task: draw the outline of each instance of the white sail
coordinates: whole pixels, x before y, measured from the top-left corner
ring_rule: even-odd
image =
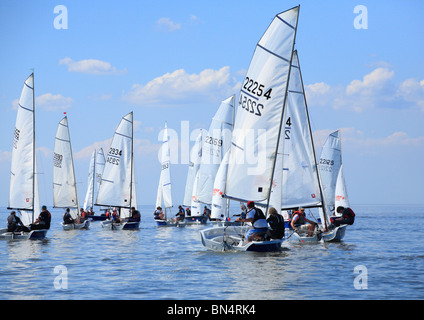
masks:
[[[71,210],[71,214],[75,218],[79,208],[78,198],[75,175],[73,161],[71,144],[68,123],[66,115],[59,123],[56,135],[54,150],[53,173],[53,206],[56,208],[69,208],[75,210]]]
[[[136,206],[135,189],[135,183],[133,183],[133,175],[134,177],[132,150],[133,142],[133,116],[132,112],[123,117],[114,134],[110,148],[108,152],[105,167],[103,172],[102,179],[96,201],[96,205],[126,208],[131,208],[131,206]]]
[[[94,203],[94,198],[93,200],[94,195],[95,179],[95,174],[96,154],[96,150],[93,150],[91,158],[90,157],[89,170],[88,179],[86,196],[84,202],[83,209],[86,210],[90,207],[92,208]]]
[[[336,182],[335,195],[335,208],[339,207],[337,206],[342,206],[346,208],[349,208],[350,206],[348,198],[346,186],[343,171],[343,165],[341,165],[339,171],[338,177]]]
[[[173,207],[172,196],[171,179],[170,170],[170,154],[169,139],[167,125],[165,122],[165,127],[163,131],[162,146],[160,153],[160,159],[162,168],[160,176],[157,196],[156,207],[162,206],[162,201],[165,209]]]
[[[304,91],[297,52],[295,50],[294,54],[287,101],[287,107],[284,118],[284,130],[282,131],[283,153],[283,175],[282,208],[284,209],[302,207],[315,207],[321,205],[321,192],[312,137]]]
[[[224,220],[227,214],[227,207],[228,199],[224,198],[223,196],[225,192],[225,187],[227,178],[228,162],[230,153],[229,149],[225,154],[222,160],[216,175],[213,188],[213,193],[211,209],[211,218]]]
[[[276,16],[262,37],[257,45],[240,93],[232,139],[231,152],[229,162],[226,192],[226,197],[243,200],[263,201],[269,197],[278,144],[283,117],[283,109],[285,105],[287,87],[292,57],[298,17],[299,7],[295,7]]]
[[[335,200],[336,184],[338,177],[341,165],[341,143],[339,130],[331,133],[326,140],[323,146],[319,162],[319,167],[322,183],[323,188],[326,199],[326,203],[330,208],[334,208],[335,204]]]
[[[199,202],[196,197],[196,192],[198,187],[199,175],[199,171],[197,171],[194,179],[193,188],[193,192],[190,206],[191,208],[191,216],[193,216],[193,217],[202,215],[202,203]]]
[[[213,118],[210,126],[202,145],[202,153],[201,162],[199,170],[199,178],[197,192],[197,200],[203,203],[211,204],[212,200],[213,186],[217,172],[223,157],[229,148],[231,143],[231,139],[233,124],[234,105],[235,95],[221,102],[220,106]]]
[[[31,74],[25,81],[19,101],[16,122],[14,132],[11,167],[9,203],[9,208],[14,209],[33,211],[34,207],[34,199],[35,145],[34,111],[34,74]],[[31,221],[32,219],[32,211],[31,213]]]
[[[200,160],[202,156],[202,149],[203,131],[202,129],[197,137],[195,143],[192,148],[190,153],[190,157],[186,182],[184,200],[183,205],[188,207],[192,205],[191,204],[193,193],[193,189],[195,178],[200,166]]]

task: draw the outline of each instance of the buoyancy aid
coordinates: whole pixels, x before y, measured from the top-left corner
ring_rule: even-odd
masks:
[[[291,219],[295,220],[294,219],[297,213],[298,216],[298,218],[294,223],[294,225],[297,226],[304,225],[306,223],[304,214],[300,211],[295,211],[293,214],[293,218]]]
[[[355,217],[355,214],[352,209],[348,208],[345,208],[342,214],[343,218],[347,219],[348,218]]]

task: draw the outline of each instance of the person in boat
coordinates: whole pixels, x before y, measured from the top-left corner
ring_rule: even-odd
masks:
[[[36,230],[49,229],[50,227],[51,219],[51,215],[50,213],[45,205],[43,205],[42,208],[42,210],[35,222],[35,223],[30,225],[31,229],[32,230]]]
[[[296,231],[305,230],[309,231],[308,233],[308,237],[312,237],[314,231],[317,224],[316,223],[312,221],[307,219],[305,213],[305,209],[303,208],[299,208],[299,210],[294,212],[293,213],[291,223],[292,228]]]
[[[117,223],[117,224],[121,223],[121,220],[119,215],[116,209],[114,209],[111,216],[113,223]]]
[[[203,215],[208,217],[210,220],[211,214],[211,210],[206,206],[204,206],[204,208]]]
[[[86,220],[87,220],[88,216],[87,218],[87,214],[82,207],[81,209],[80,207],[80,211],[79,222],[82,223]]]
[[[246,217],[247,208],[246,207],[244,204],[241,204],[240,207],[241,211],[240,215],[242,219],[245,219]]]
[[[186,216],[191,216],[191,211],[189,207],[187,207],[186,210]]]
[[[355,214],[351,208],[344,208],[343,206],[339,206],[336,210],[337,213],[341,214],[341,217],[333,218],[331,218],[331,221],[334,226],[337,227],[343,224],[353,225],[355,218]]]
[[[157,220],[162,220],[164,219],[164,215],[161,207],[159,206],[158,206],[154,213],[154,219]]]
[[[94,214],[93,208],[90,208],[87,213],[89,217],[90,216],[93,216]]]
[[[247,209],[246,218],[244,219],[240,217],[235,220],[237,222],[248,222],[252,224],[252,228],[248,230],[245,236],[248,242],[254,241],[259,241],[263,240],[266,233],[268,229],[268,224],[265,216],[261,209],[255,207],[254,201],[249,201],[247,204]]]
[[[185,217],[185,212],[181,205],[179,206],[179,210],[176,215],[176,218],[173,219],[177,222],[178,221],[184,221]]]
[[[128,218],[128,222],[140,222],[141,216],[139,211],[134,208],[136,207],[131,207],[131,217]]]
[[[72,217],[70,213],[70,209],[68,208],[67,207],[63,216],[63,223],[66,224],[72,224],[76,223],[76,222]]]
[[[279,214],[275,208],[271,207],[268,212],[269,215],[266,221],[267,221],[269,227],[267,231],[267,237],[270,239],[281,239],[284,237],[285,233],[285,224],[283,216]]]
[[[24,231],[28,232],[30,230],[24,226],[20,218],[17,216],[15,211],[11,211],[11,212],[7,219],[7,232],[17,232]]]

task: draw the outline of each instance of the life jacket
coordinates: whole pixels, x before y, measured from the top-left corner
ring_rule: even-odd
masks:
[[[296,214],[298,215],[298,219],[296,220],[294,224],[295,226],[304,225],[305,223],[305,218],[304,213],[303,215],[301,211],[295,211],[293,214],[292,218],[293,220]]]
[[[253,227],[255,223],[258,220],[262,219],[266,220],[266,218],[263,212],[260,208],[254,207],[255,212],[254,217],[252,222],[251,223]]]
[[[344,216],[342,217],[346,219],[348,218],[355,217],[355,213],[349,208],[345,208],[342,214]]]
[[[84,220],[87,218],[87,214],[84,210],[81,214],[81,219]]]

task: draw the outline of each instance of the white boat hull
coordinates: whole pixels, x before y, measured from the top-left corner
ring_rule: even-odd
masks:
[[[45,238],[48,231],[47,229],[39,230],[33,230],[29,232],[8,232],[7,229],[0,229],[0,239],[13,240],[32,240],[43,239]]]
[[[102,228],[106,230],[138,230],[139,228],[139,223],[141,222],[129,222],[115,223],[110,220],[105,220],[107,221],[102,221],[101,224]]]
[[[314,232],[314,235],[310,237],[308,236],[307,235],[307,231],[301,232],[302,233],[294,232],[293,235],[294,239],[300,243],[307,244],[316,243],[321,241],[321,240],[325,242],[333,242],[340,241],[344,238],[345,232],[347,225],[342,225],[340,226],[335,228],[331,230],[326,232],[318,233]]]
[[[279,251],[282,243],[284,239],[273,239],[266,241],[257,241],[247,242],[243,235],[252,227],[248,226],[242,226],[238,227],[232,226],[228,227],[215,227],[203,230],[200,231],[202,243],[208,249],[216,251],[249,251],[264,252]]]
[[[83,223],[79,223],[65,224],[63,222],[61,223],[63,228],[63,230],[76,230],[85,229],[89,229],[90,223],[90,221],[89,220],[85,220]]]

